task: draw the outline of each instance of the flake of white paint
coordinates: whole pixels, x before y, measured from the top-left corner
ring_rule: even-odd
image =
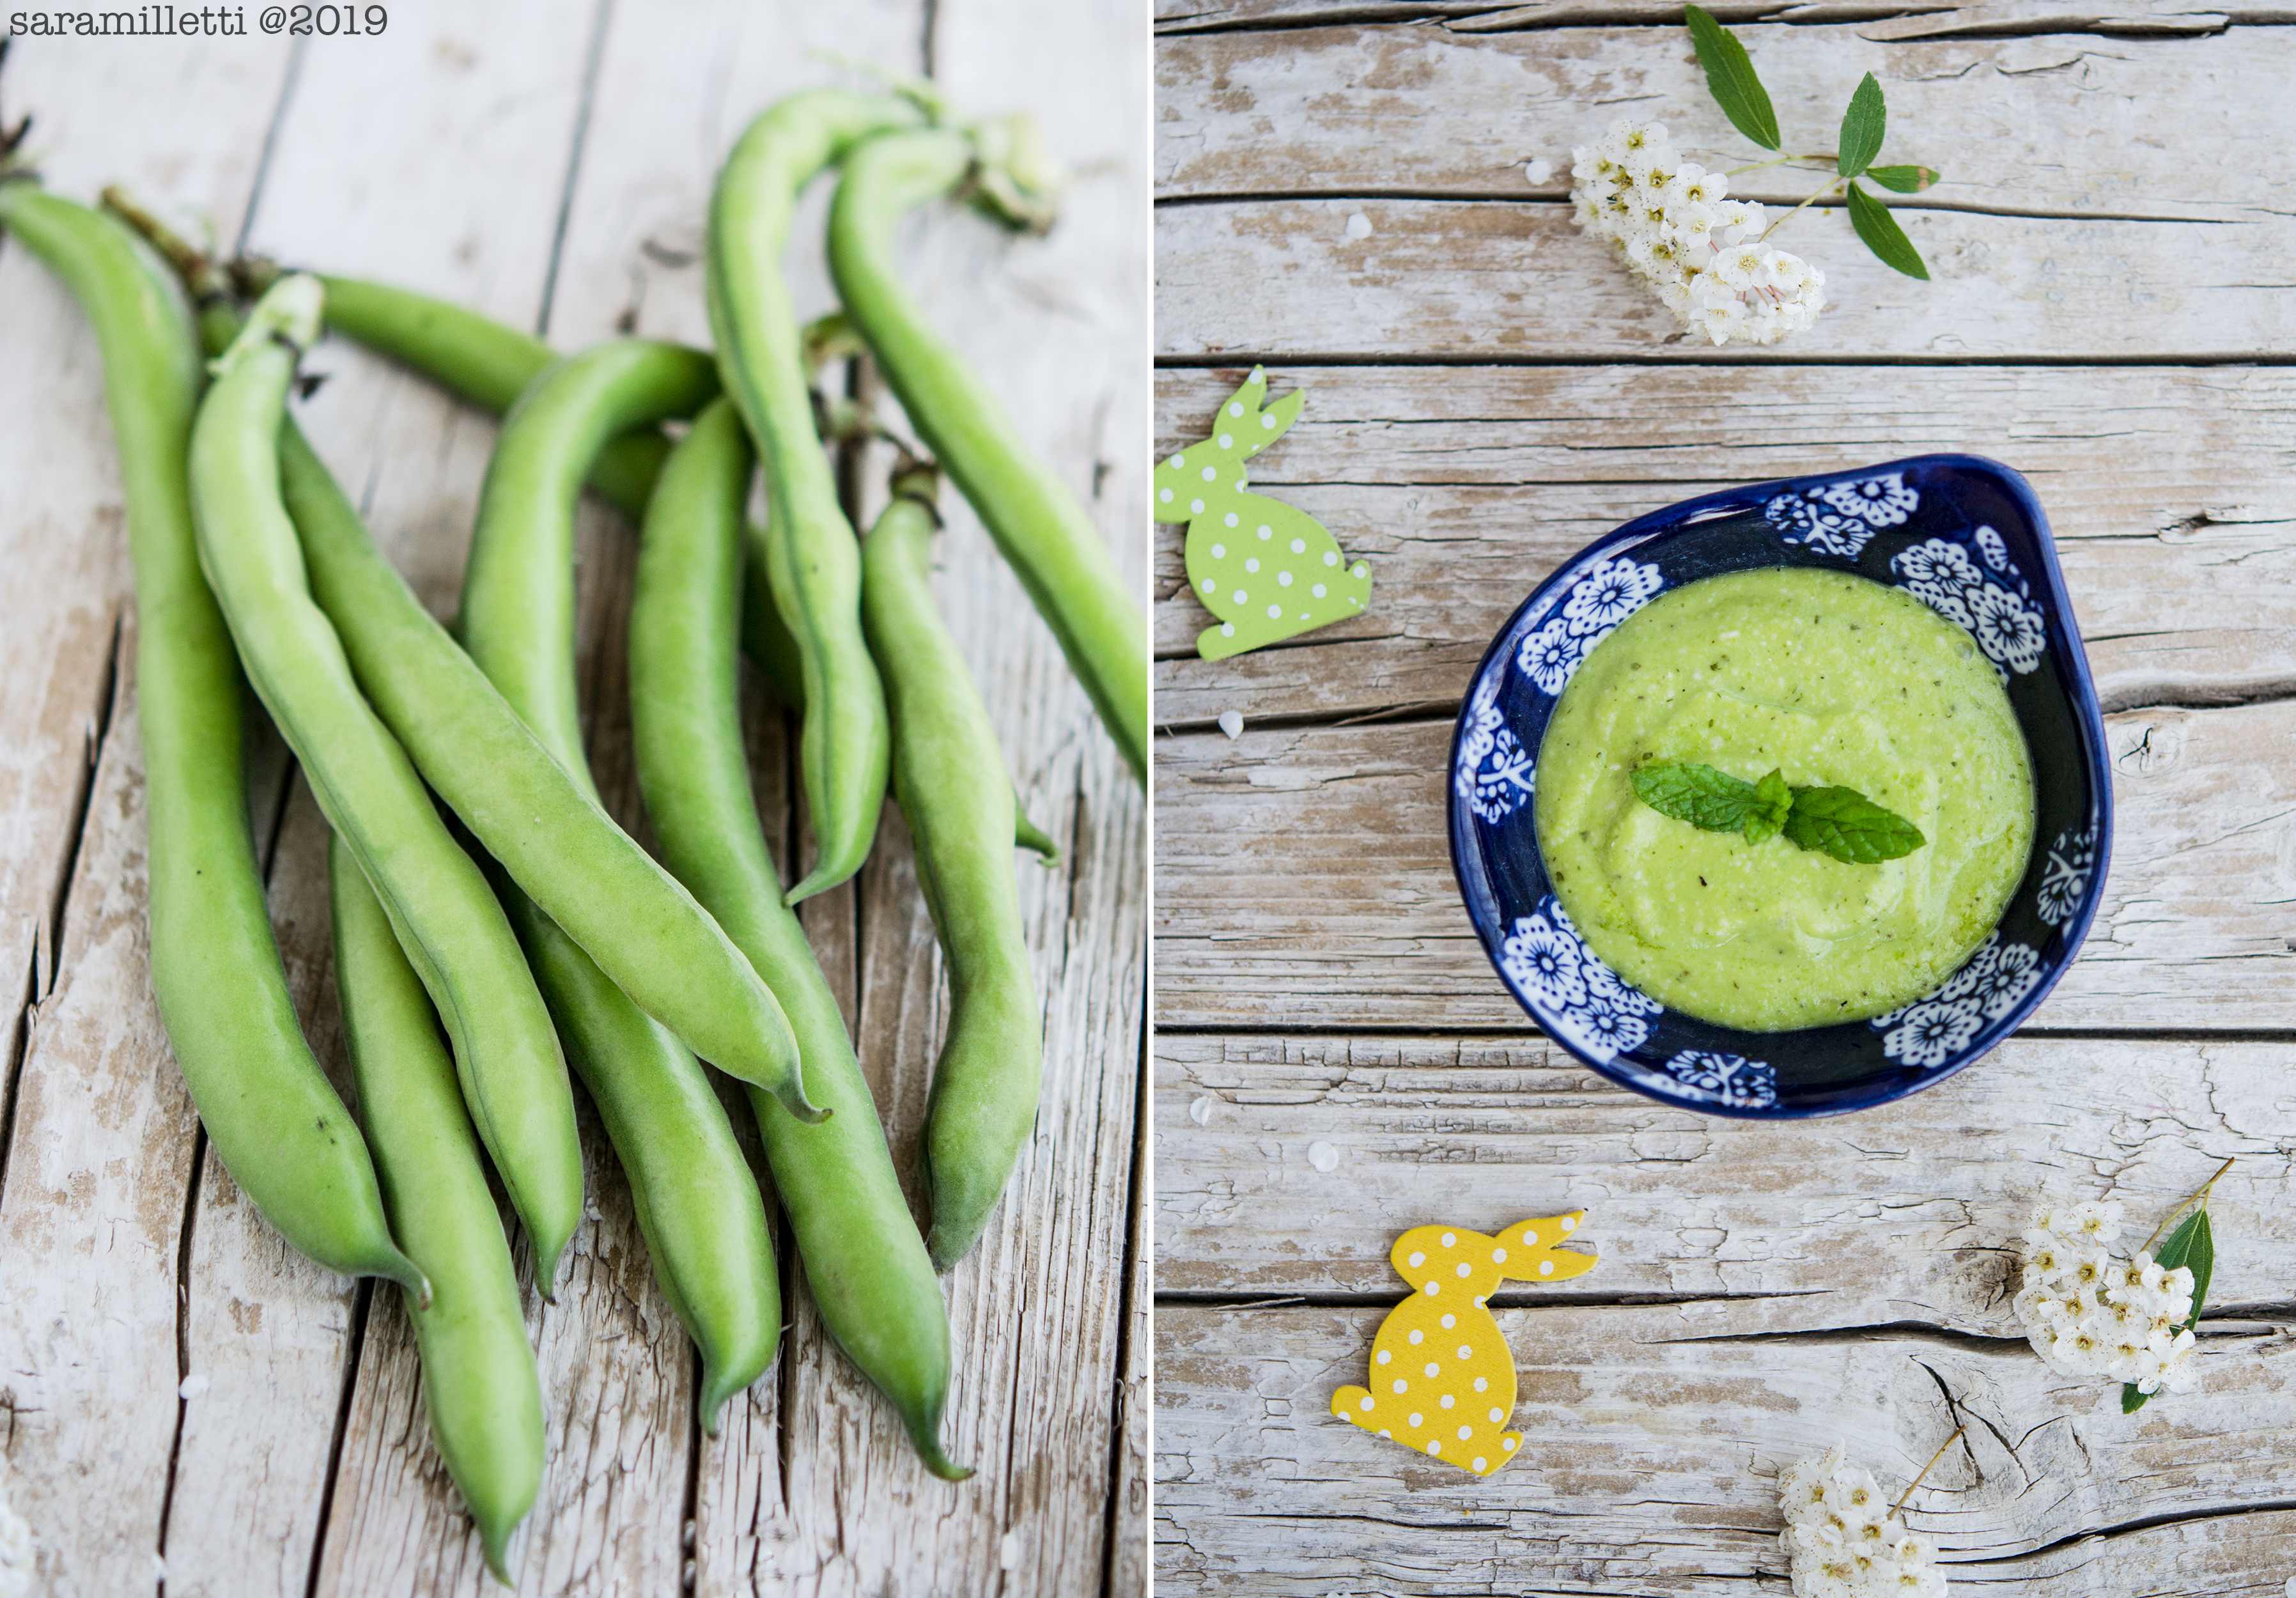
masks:
[[[1310,1144],[1308,1152],[1309,1163],[1319,1172],[1329,1173],[1335,1169],[1340,1161],[1339,1151],[1330,1142],[1318,1140]]]
[[[179,1385],[179,1397],[186,1401],[201,1397],[209,1389],[209,1378],[203,1373],[194,1373],[185,1376]]]
[[[1210,1095],[1199,1095],[1191,1103],[1189,1112],[1191,1119],[1200,1126],[1208,1125],[1216,1102]]]
[[[1359,240],[1369,237],[1374,230],[1366,214],[1357,212],[1349,215],[1345,226],[1345,236],[1351,240]]]
[[[1226,736],[1232,742],[1239,739],[1244,725],[1243,719],[1239,711],[1228,709],[1221,712],[1217,719],[1217,725]]]

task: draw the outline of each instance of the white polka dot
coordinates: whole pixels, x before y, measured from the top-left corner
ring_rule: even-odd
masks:
[[[1201,469],[1201,479],[1206,481],[1217,481],[1217,468],[1208,465]]]
[[[1447,1231],[1441,1237],[1441,1244],[1446,1250],[1455,1247],[1456,1243],[1456,1238],[1455,1233]]]
[[[1262,524],[1257,528],[1257,535],[1263,541],[1271,540],[1273,537],[1273,528],[1266,524]]]
[[[1447,1314],[1441,1317],[1440,1325],[1447,1330],[1452,1328],[1456,1323],[1456,1316]]]
[[[1393,1391],[1399,1395],[1406,1391],[1407,1384],[1404,1379],[1398,1378],[1393,1384]]]
[[[1375,1363],[1384,1364],[1391,1362],[1391,1351],[1382,1349],[1376,1354]]]
[[[1218,442],[1221,450],[1226,451],[1233,447],[1233,436],[1225,432],[1218,435]]]
[[[1210,594],[1216,591],[1216,580],[1210,578],[1206,578],[1201,585],[1202,591],[1207,594]]]
[[[1309,620],[1309,612],[1303,611],[1298,614],[1298,619],[1303,621]]]
[[[1281,603],[1268,605],[1267,614],[1270,619],[1277,619],[1281,618],[1282,612]]]
[[[1477,1377],[1473,1382],[1474,1390],[1479,1392],[1487,1390],[1488,1381],[1484,1378]]]
[[[1201,514],[1205,508],[1205,502],[1199,498],[1191,501],[1191,510],[1193,514]]]
[[[1234,485],[1236,491],[1240,493],[1244,492],[1247,488],[1247,479],[1240,475]]]
[[[1510,1453],[1517,1447],[1518,1439],[1513,1437],[1503,1438],[1503,1447]]]
[[[1497,1408],[1492,1408],[1488,1413],[1488,1419],[1494,1424],[1499,1424],[1504,1419],[1505,1412]],[[1366,1399],[1365,1403],[1365,1407],[1369,1407],[1370,1400]]]
[[[1259,570],[1259,562],[1256,557],[1247,557],[1244,561],[1244,566],[1247,573],[1255,574]]]
[[[1430,1296],[1436,1296],[1439,1291],[1439,1283],[1432,1280],[1424,1284],[1424,1292]]]
[[[1487,1459],[1483,1456],[1476,1456],[1472,1462],[1472,1469],[1479,1473],[1486,1471],[1488,1468]]]
[[[1414,1268],[1423,1265],[1426,1257],[1423,1251],[1414,1251],[1408,1257],[1407,1263]]]
[[[1542,1276],[1552,1275],[1554,1266],[1553,1261],[1541,1261],[1539,1265],[1539,1273]]]
[[[1174,491],[1168,488],[1160,491],[1160,502],[1165,504],[1174,503]]]
[[[1447,1409],[1453,1407],[1455,1403],[1455,1398],[1453,1395],[1447,1393],[1440,1399],[1440,1406]]]
[[[1292,586],[1294,579],[1292,573],[1287,569],[1279,572],[1277,578],[1280,586],[1287,587]]]
[[[1359,1402],[1358,1408],[1365,1412],[1369,1412],[1374,1409],[1376,1400],[1367,1394]]]
[[[1463,1279],[1472,1275],[1472,1266],[1463,1261],[1456,1269],[1456,1274]]]
[[[1383,1428],[1377,1435],[1383,1439],[1391,1439],[1392,1437],[1391,1430]]]
[[[1336,551],[1325,551],[1323,556],[1323,563],[1327,567],[1337,566],[1339,558]]]
[[[1458,1429],[1456,1435],[1458,1438],[1463,1441],[1470,1439],[1472,1435],[1472,1427],[1469,1425],[1464,1425]]]
[[[1574,1231],[1578,1219],[1573,1216],[1562,1217],[1561,1224],[1561,1229],[1565,1232]]]
[[[1223,637],[1233,637],[1234,634],[1234,628],[1233,623],[1223,623],[1219,630]]]
[[[1213,559],[1217,560],[1225,558],[1226,552],[1224,544],[1214,543],[1210,547],[1210,553]]]
[[[1426,1452],[1431,1455],[1439,1456],[1441,1446],[1439,1440],[1431,1439],[1426,1446]]]
[[[1460,1360],[1464,1361],[1472,1358],[1472,1346],[1464,1344],[1459,1347],[1457,1356]]]
[[[1270,414],[1262,414],[1260,418],[1260,424],[1263,429],[1273,429],[1275,424],[1275,419]]]
[[[1357,578],[1361,578],[1366,576],[1368,571],[1367,563],[1358,562],[1350,569],[1350,575]],[[1242,488],[1243,485],[1240,482],[1237,488]]]
[[[1419,1345],[1423,1340],[1424,1334],[1423,1330],[1414,1329],[1408,1333],[1408,1341],[1413,1345]]]
[[[1320,599],[1326,597],[1327,592],[1326,586],[1321,583],[1317,583],[1312,586],[1310,591],[1314,597]]]
[[[1493,1264],[1504,1264],[1507,1258],[1506,1250],[1503,1248],[1495,1248],[1492,1256]]]
[[[1230,528],[1235,528],[1240,521],[1236,512],[1227,512],[1225,518],[1225,525]]]
[[[1176,455],[1169,459],[1168,465],[1175,469],[1182,467],[1185,463],[1183,455]]]
[[[1293,553],[1304,553],[1306,550],[1305,539],[1294,537],[1290,544]]]
[[[1431,1361],[1424,1368],[1423,1374],[1430,1378],[1435,1378],[1439,1373],[1439,1364]]]
[[[1423,1424],[1423,1414],[1419,1412],[1414,1412],[1407,1417],[1406,1425],[1412,1429],[1420,1429]]]
[[[1527,1230],[1523,1235],[1523,1240],[1526,1245],[1534,1247],[1538,1246],[1538,1235],[1535,1230]]]
[[[1243,414],[1243,409],[1240,402],[1232,402],[1228,407],[1228,414],[1234,417],[1241,417]]]
[[[1241,589],[1237,589],[1233,595],[1234,602],[1239,605],[1249,603],[1249,595],[1247,591]]]

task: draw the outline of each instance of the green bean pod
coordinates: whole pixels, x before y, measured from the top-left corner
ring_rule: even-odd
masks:
[[[723,400],[702,414],[666,468],[644,527],[630,624],[631,710],[640,783],[666,861],[709,906],[779,996],[799,1037],[809,1092],[835,1112],[826,1127],[798,1129],[756,1103],[766,1151],[824,1322],[846,1354],[889,1397],[929,1469],[953,1480],[969,1473],[947,1461],[939,1438],[950,1372],[949,1328],[939,1286],[900,1188],[883,1132],[836,1000],[782,890],[759,829],[739,725],[734,578],[742,562],[742,508],[751,469],[748,440],[734,408]]]
[[[1042,1073],[1042,1021],[1021,915],[1013,861],[1019,809],[987,709],[931,595],[929,580],[936,479],[930,468],[905,472],[864,545],[864,618],[870,643],[884,673],[893,724],[895,796],[914,841],[918,873],[947,965],[953,1004],[931,1093],[923,1145],[932,1213],[927,1243],[935,1267],[946,1271],[970,1251],[996,1207],[1035,1121]]]
[[[515,884],[503,883],[504,897],[576,1069],[596,1100],[628,1177],[659,1281],[703,1354],[701,1416],[713,1435],[725,1398],[752,1382],[772,1362],[780,1332],[779,1287],[761,1195],[714,1091],[690,1051],[643,1013]],[[639,424],[690,414],[718,393],[717,368],[707,356],[670,345],[627,340],[601,346],[557,364],[532,382],[507,417],[488,468],[463,592],[463,637],[472,657],[588,795],[598,797],[583,750],[574,668],[574,513],[585,474],[603,442]]]
[[[251,682],[301,766],[322,808],[368,876],[447,1024],[467,1104],[535,1249],[535,1280],[547,1293],[559,1256],[583,1216],[583,1176],[570,1084],[558,1041],[521,952],[480,871],[449,835],[406,752],[363,698],[333,627],[311,597],[303,561],[281,491],[282,438],[286,394],[299,350],[317,336],[320,288],[314,280],[288,278],[268,293],[223,357],[194,422],[189,458],[199,556]]]
[[[333,622],[360,685],[430,783],[513,880],[631,999],[703,1059],[767,1090],[801,1121],[822,1117],[805,1097],[792,1034],[770,991],[708,913],[609,817],[426,610],[377,549],[326,469],[291,427],[281,436],[282,488],[300,537],[313,594]]]
[[[829,264],[848,315],[863,333],[912,423],[972,505],[1056,636],[1072,668],[1137,777],[1144,779],[1148,706],[1146,630],[1143,611],[1089,515],[1070,488],[1030,448],[994,395],[928,323],[900,282],[894,263],[894,230],[906,211],[962,184],[975,170],[972,142],[953,132],[924,129],[890,134],[858,147],[845,160],[828,228]]]
[[[144,759],[151,963],[153,989],[178,1064],[217,1155],[260,1213],[299,1250],[332,1271],[387,1276],[421,1295],[422,1274],[393,1242],[366,1144],[307,1045],[288,991],[250,832],[242,764],[242,677],[226,625],[199,570],[185,462],[202,377],[198,342],[179,294],[128,231],[113,219],[20,180],[0,182],[0,224],[61,278],[83,306],[99,342],[122,480],[136,595],[136,706]]]
[[[324,275],[329,329],[433,381],[470,403],[500,415],[511,409],[528,383],[559,357],[546,343],[482,315],[419,292],[353,278]],[[671,443],[657,429],[641,429],[611,440],[597,454],[587,484],[636,528]],[[795,709],[802,707],[802,676],[798,653],[767,587],[761,565],[754,563],[744,572],[743,646],[783,702]],[[247,274],[261,287],[276,279],[277,270],[267,262],[256,262]]]
[[[329,856],[336,982],[360,1105],[391,1220],[433,1284],[427,1307],[410,1291],[406,1305],[414,1329],[432,1437],[480,1528],[489,1569],[507,1585],[506,1542],[537,1496],[545,1464],[545,1434],[538,1369],[528,1336],[512,1255],[431,1004],[351,849],[338,832]]]
[[[783,276],[782,265],[796,198],[812,178],[869,135],[915,122],[917,112],[906,102],[825,89],[791,95],[752,121],[722,167],[712,195],[706,256],[706,298],[727,387],[760,451],[771,507],[763,529],[763,567],[783,622],[798,645],[805,699],[800,762],[816,850],[814,868],[785,897],[792,904],[850,878],[873,840],[889,770],[890,733],[882,684],[861,634],[857,540],[839,501],[832,467],[817,439],[800,329]]]

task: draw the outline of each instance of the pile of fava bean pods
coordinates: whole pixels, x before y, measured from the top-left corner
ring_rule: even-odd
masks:
[[[568,356],[460,307],[356,279],[207,259],[115,190],[97,209],[53,195],[0,147],[0,224],[78,296],[99,343],[125,492],[138,609],[136,677],[147,772],[152,971],[162,1019],[215,1151],[262,1214],[299,1250],[331,1269],[398,1282],[415,1330],[434,1438],[499,1576],[543,1477],[545,1404],[488,1163],[529,1239],[536,1287],[546,1295],[586,1205],[569,1065],[600,1110],[663,1291],[701,1351],[703,1425],[774,1361],[783,1316],[764,1201],[702,1061],[743,1083],[819,1314],[840,1348],[882,1391],[933,1472],[961,1479],[939,1438],[952,1356],[938,1278],[980,1237],[1034,1123],[1043,1027],[1021,923],[1015,848],[1053,849],[1020,811],[985,706],[928,592],[939,471],[954,477],[1033,599],[1136,776],[1144,768],[1147,663],[1142,612],[1085,511],[920,312],[892,266],[895,225],[919,204],[955,195],[1013,228],[1046,225],[1055,178],[1023,122],[957,124],[928,90],[797,94],[759,114],[725,162],[709,206],[706,290],[716,353],[629,338]],[[302,353],[331,329],[504,418],[481,496],[454,635],[419,603],[285,410]],[[791,906],[859,869],[889,784],[906,818],[953,991],[922,1141],[931,1219],[919,1233],[839,1006]],[[242,767],[243,681],[291,747],[330,825],[335,969],[358,1105],[355,1121],[312,1055],[291,1002],[250,839]],[[628,662],[637,767],[660,862],[606,815],[582,750],[574,663],[574,521],[586,485],[642,527]],[[785,893],[759,830],[738,722],[740,651],[802,718],[801,766],[814,868]],[[824,438],[875,425],[814,391],[824,359],[866,349],[923,444],[901,452],[889,506],[863,539],[841,508]],[[829,170],[838,182],[825,243],[842,311],[800,327],[782,275],[796,198]],[[760,471],[767,515],[744,514]]]

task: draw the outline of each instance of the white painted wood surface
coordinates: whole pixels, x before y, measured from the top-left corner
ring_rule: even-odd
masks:
[[[0,690],[0,956],[20,992],[0,1112],[0,1443],[9,1497],[35,1528],[53,1592],[213,1594],[477,1594],[488,1590],[474,1535],[429,1440],[412,1340],[396,1294],[335,1279],[288,1251],[209,1158],[151,1005],[143,941],[140,774],[132,683],[133,611],[96,350],[65,293],[0,237],[0,548],[10,571]],[[1081,178],[1052,239],[1009,243],[960,216],[929,218],[905,247],[932,308],[1088,504],[1129,570],[1144,568],[1147,28],[1142,9],[980,0],[762,8],[705,0],[568,7],[527,0],[486,8],[400,5],[381,38],[18,45],[0,79],[0,107],[37,113],[53,186],[80,198],[120,178],[176,220],[288,260],[402,283],[462,300],[570,348],[621,332],[703,339],[696,250],[710,175],[750,116],[779,94],[832,78],[820,49],[934,74],[967,109],[1033,111]],[[953,496],[936,588],[991,707],[1025,806],[1064,843],[1062,867],[1022,877],[1052,1062],[1036,1137],[980,1250],[947,1279],[958,1365],[951,1442],[980,1472],[954,1487],[917,1469],[890,1414],[821,1333],[784,1237],[784,1356],[706,1441],[694,1423],[693,1350],[654,1283],[624,1183],[584,1103],[591,1205],[551,1306],[529,1298],[551,1418],[549,1473],[517,1553],[522,1593],[1140,1593],[1144,1529],[1145,1180],[1136,1169],[1144,1037],[1144,799],[978,523]],[[301,420],[427,604],[450,616],[494,423],[346,347],[329,344],[312,363],[332,375]],[[947,999],[896,810],[860,882],[807,906],[817,949],[841,987],[907,1178]],[[258,751],[254,801],[288,979],[323,1061],[340,1065],[324,883],[324,824],[272,745]],[[623,680],[631,534],[594,506],[580,526],[580,648],[593,763],[610,807],[640,829]],[[760,807],[786,871],[800,829],[783,719],[760,701],[750,715]],[[816,243],[791,256],[802,309],[832,301]],[[817,240],[826,192],[809,196],[799,231]]]
[[[2286,576],[2296,556],[2296,395],[2283,369],[2296,309],[2282,178],[2205,158],[2216,125],[2290,154],[2277,88],[2295,18],[1847,4],[1715,7],[1742,29],[1798,148],[1828,149],[1841,99],[1868,69],[1887,86],[1890,158],[1939,165],[1949,181],[1899,211],[1938,277],[1917,285],[1861,258],[1838,214],[1781,235],[1826,269],[1833,304],[1813,334],[1764,351],[1687,341],[1567,220],[1568,152],[1628,108],[1660,118],[1692,148],[1741,149],[1700,88],[1676,4],[1179,0],[1158,7],[1158,451],[1190,443],[1252,360],[1308,393],[1301,422],[1253,465],[1253,486],[1313,512],[1374,576],[1365,615],[1250,656],[1198,660],[1178,525],[1158,528],[1156,1574],[1170,1594],[1734,1594],[1784,1591],[1775,1472],[1837,1440],[1898,1487],[1962,1420],[1972,1423],[1912,1504],[1960,1592],[2280,1596],[2296,1573],[2287,1338],[2296,1322],[2291,1007],[2296,753]],[[1445,760],[1461,691],[1496,627],[1561,560],[1620,521],[1710,489],[1939,449],[1986,454],[2028,472],[2045,504],[2107,709],[2119,827],[2104,909],[2083,955],[2024,1035],[1951,1081],[1902,1104],[1832,1121],[1773,1126],[1699,1117],[1609,1086],[1545,1041],[1497,982],[1461,909],[1444,839]],[[1524,1456],[1480,1481],[1374,1442],[1327,1414],[1401,1290],[1386,1250],[1406,1226],[1443,1219],[1477,1227],[1584,1206],[1601,1267],[1552,1292],[1513,1287],[1497,1300],[1523,1381]],[[2039,1199],[2117,1193],[2144,1225],[2234,1155],[2215,1201],[2222,1253],[2206,1330],[2205,1389],[2121,1416],[2116,1393],[2051,1379],[2019,1338],[2006,1290],[2016,1230]],[[1745,193],[1788,201],[1808,191],[1760,174]]]

